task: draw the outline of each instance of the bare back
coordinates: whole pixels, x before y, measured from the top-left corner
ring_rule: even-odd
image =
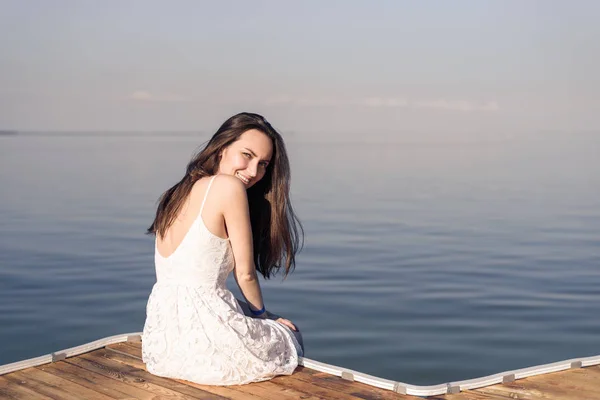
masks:
[[[166,258],[173,254],[182,242],[194,222],[197,218],[202,206],[203,200],[206,198],[202,212],[200,217],[209,231],[216,236],[226,239],[227,235],[223,211],[219,206],[219,202],[215,199],[219,197],[214,193],[214,187],[208,194],[207,191],[211,177],[205,177],[195,182],[177,217],[173,223],[168,229],[164,238],[157,237],[156,245],[160,255]]]

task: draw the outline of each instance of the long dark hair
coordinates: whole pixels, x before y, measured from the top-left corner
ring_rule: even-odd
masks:
[[[162,238],[177,217],[195,182],[203,177],[215,175],[218,171],[221,151],[238,139],[245,132],[252,129],[260,130],[271,139],[273,144],[273,155],[263,178],[247,190],[253,238],[254,261],[257,270],[267,279],[283,266],[286,275],[295,268],[295,255],[301,249],[303,241],[303,228],[293,210],[290,199],[290,165],[282,137],[263,117],[257,114],[244,112],[233,116],[224,122],[202,150],[192,158],[187,167],[185,176],[175,185],[161,195],[155,218],[147,233],[157,235]]]

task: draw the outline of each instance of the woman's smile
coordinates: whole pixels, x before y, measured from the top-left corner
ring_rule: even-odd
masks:
[[[245,185],[249,185],[252,179],[243,174],[239,172],[237,172],[235,176],[239,178]]]

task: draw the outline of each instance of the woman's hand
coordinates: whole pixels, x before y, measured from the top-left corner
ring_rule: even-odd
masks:
[[[277,320],[275,321],[278,322],[286,326],[295,331],[297,331],[297,329],[293,323],[290,320],[282,318],[275,319]]]
[[[259,316],[255,316],[255,318],[268,319],[274,320],[288,327],[294,331],[298,331],[296,327],[290,320],[283,318],[278,315],[271,312],[267,310],[262,314]]]

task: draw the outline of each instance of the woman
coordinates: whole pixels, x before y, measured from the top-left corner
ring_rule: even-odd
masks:
[[[219,129],[204,148],[189,164],[184,178],[160,197],[155,219],[148,232],[156,235],[155,258],[157,281],[148,300],[146,321],[142,338],[142,355],[148,371],[157,375],[213,385],[233,385],[265,380],[277,375],[289,375],[294,371],[303,352],[301,336],[292,322],[266,312],[258,280],[257,269],[266,279],[283,266],[286,275],[294,268],[301,227],[292,209],[289,197],[290,170],[283,139],[261,115],[242,113],[229,118]],[[248,303],[238,302],[226,286],[226,278],[232,270],[239,288]]]

